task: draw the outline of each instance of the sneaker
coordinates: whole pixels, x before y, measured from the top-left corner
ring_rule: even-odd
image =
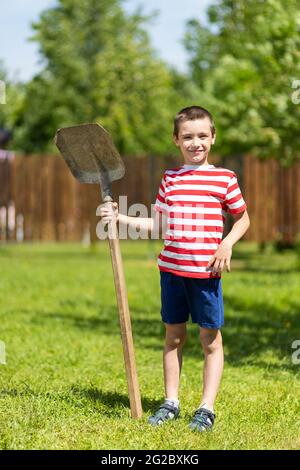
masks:
[[[180,409],[177,407],[167,403],[163,403],[159,408],[153,415],[149,417],[148,422],[150,424],[153,426],[157,426],[162,424],[166,421],[170,420],[175,419],[178,417]]]
[[[196,430],[200,432],[207,431],[211,431],[213,427],[215,418],[215,414],[211,411],[205,408],[199,408],[195,413],[189,426],[191,430]]]

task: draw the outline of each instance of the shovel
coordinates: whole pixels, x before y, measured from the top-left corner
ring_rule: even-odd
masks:
[[[97,124],[84,124],[82,125],[59,129],[55,136],[55,143],[70,169],[74,177],[82,183],[100,184],[103,202],[112,208],[112,201],[111,182],[122,178],[125,173],[124,164],[108,132],[101,126]],[[131,325],[126,286],[117,228],[115,218],[108,225],[108,236],[119,315],[123,348],[130,404],[132,418],[140,418],[142,414],[142,408],[136,366]]]

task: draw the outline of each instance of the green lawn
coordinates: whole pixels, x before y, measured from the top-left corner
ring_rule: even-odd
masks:
[[[213,433],[203,435],[189,432],[188,422],[201,397],[203,356],[199,346],[197,326],[190,324],[184,359],[180,394],[182,411],[180,419],[157,429],[148,426],[146,419],[163,398],[162,352],[164,331],[160,319],[159,275],[153,253],[159,251],[159,242],[122,242],[139,377],[144,413],[142,420],[131,420],[110,259],[106,242],[101,242],[94,251],[78,245],[0,245],[0,305],[1,319],[0,340],[5,342],[7,364],[0,365],[0,449],[296,449],[300,449],[300,365],[292,364],[292,342],[300,337],[300,277],[294,252],[274,254],[269,246],[263,256],[258,254],[254,245],[241,243],[235,249],[231,273],[223,275],[226,325],[223,329],[225,353],[225,370],[216,406],[217,419]]]

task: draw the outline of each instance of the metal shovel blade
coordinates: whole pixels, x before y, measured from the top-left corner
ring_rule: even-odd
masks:
[[[102,191],[103,200],[107,195],[111,195],[110,188],[111,182],[122,178],[125,174],[125,170],[123,162],[108,132],[100,124],[85,124],[60,129],[56,132],[55,139],[55,143],[70,169],[74,177],[83,183],[96,184],[100,184]]]

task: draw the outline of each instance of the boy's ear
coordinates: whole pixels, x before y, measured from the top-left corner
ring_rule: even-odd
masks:
[[[174,133],[173,135],[173,140],[176,146],[178,147],[179,146],[179,142],[178,139]]]
[[[212,139],[212,145],[215,143],[216,139],[216,133],[215,133]]]

